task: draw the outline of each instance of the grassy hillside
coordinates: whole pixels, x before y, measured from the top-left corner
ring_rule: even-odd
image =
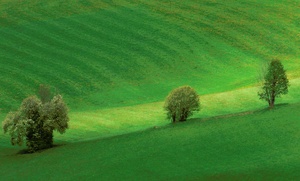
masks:
[[[162,126],[170,123],[170,121],[166,119],[166,115],[163,109],[164,102],[153,102],[155,103],[144,104],[133,106],[127,106],[112,108],[100,109],[98,110],[70,112],[70,118],[71,120],[69,124],[70,128],[66,133],[62,135],[55,133],[54,139],[56,143],[59,142],[69,143],[106,137],[124,134],[125,133],[142,130],[156,126]],[[195,118],[207,119],[211,117],[232,114],[266,108],[268,103],[259,100],[257,95],[258,87],[250,87],[226,92],[205,95],[200,97],[201,103],[201,111],[192,117]],[[289,94],[281,98],[277,99],[276,103],[277,105],[300,102],[300,79],[295,79],[290,82],[291,84]],[[12,147],[9,142],[9,135],[5,135],[0,131],[0,147]],[[0,119],[3,120],[6,114],[0,114]]]
[[[243,114],[206,119],[194,119],[184,123],[179,123],[135,133],[103,139],[63,145],[35,154],[16,155],[19,149],[11,148],[3,149],[0,153],[0,170],[1,178],[7,180],[39,180],[45,178],[53,180],[61,179],[72,180],[93,179],[116,180],[138,180],[147,178],[147,180],[192,180],[207,179],[213,180],[217,179],[238,180],[270,180],[279,179],[296,180],[300,178],[299,170],[300,146],[299,141],[300,137],[299,108],[300,104],[294,104],[277,106],[274,110],[270,111],[265,109],[253,112],[247,112]]]
[[[39,84],[49,84],[58,92],[64,95],[72,110],[92,110],[102,108],[137,104],[161,101],[171,89],[184,84],[189,84],[194,87],[202,94],[220,92],[255,84],[257,76],[257,71],[264,62],[273,58],[280,58],[288,70],[291,78],[299,77],[299,28],[299,5],[297,1],[291,1],[287,3],[266,1],[262,2],[254,0],[247,2],[197,1],[175,1],[171,2],[157,1],[92,1],[79,1],[71,0],[62,2],[53,0],[49,1],[30,1],[1,1],[0,16],[0,64],[1,69],[0,82],[0,108],[4,113],[17,107],[23,98],[35,93]]]
[[[16,109],[26,96],[36,93],[39,84],[50,84],[54,91],[63,94],[70,107],[71,127],[67,134],[62,136],[56,135],[57,140],[68,141],[75,141],[118,134],[142,129],[156,125],[166,125],[162,108],[162,101],[169,91],[178,86],[188,84],[196,88],[201,97],[202,111],[194,117],[207,117],[261,108],[266,105],[256,99],[257,87],[248,87],[256,85],[258,72],[265,61],[275,58],[281,59],[288,72],[289,78],[293,79],[291,94],[283,99],[282,103],[299,101],[299,78],[300,74],[299,51],[299,5],[297,1],[283,2],[260,1],[236,2],[208,1],[174,1],[170,2],[156,1],[81,1],[69,0],[64,3],[55,0],[47,1],[0,1],[0,70],[0,118],[3,119],[8,111]],[[8,137],[3,137],[1,132],[1,144],[8,147]]]
[[[300,92],[300,3],[296,0],[261,1],[257,0],[241,1],[201,0],[175,1],[155,0],[63,0],[0,0],[0,120],[3,120],[8,111],[17,109],[23,99],[37,92],[38,84],[49,84],[54,92],[62,94],[70,108],[70,129],[63,135],[54,134],[57,147],[34,154],[18,154],[24,147],[14,147],[9,144],[9,136],[0,131],[0,175],[3,180],[40,180],[46,178],[57,180],[121,180],[147,179],[152,180],[246,179],[253,180],[268,180],[281,179],[296,180],[300,178],[299,112]],[[282,60],[291,81],[291,86],[289,94],[278,100],[276,108],[270,111],[265,109],[266,104],[257,99],[257,80],[260,69],[268,61],[275,58]],[[184,124],[169,125],[162,109],[164,97],[174,88],[187,84],[195,88],[201,96],[201,112]]]

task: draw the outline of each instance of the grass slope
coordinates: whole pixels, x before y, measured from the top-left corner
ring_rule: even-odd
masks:
[[[261,1],[253,0],[246,3],[241,1],[235,2],[209,1],[175,1],[171,2],[157,1],[95,1],[91,0],[81,1],[69,0],[62,3],[56,0],[50,1],[1,1],[0,16],[0,66],[1,70],[0,81],[0,108],[4,113],[17,107],[21,101],[27,96],[35,93],[39,84],[49,84],[58,92],[64,95],[72,110],[81,111],[118,106],[131,105],[161,101],[170,90],[180,85],[189,84],[194,87],[202,94],[221,92],[255,84],[257,72],[262,63],[273,58],[281,58],[289,72],[291,78],[299,77],[299,15],[298,1],[282,2]]]
[[[71,119],[70,130],[63,136],[55,135],[55,140],[60,146],[31,155],[16,154],[20,149],[9,145],[8,136],[0,132],[0,176],[6,180],[40,180],[44,178],[74,180],[98,179],[117,180],[147,179],[152,180],[213,179],[256,179],[260,180],[273,179],[284,179],[295,180],[299,179],[299,104],[299,100],[300,75],[299,44],[300,20],[299,2],[295,0],[283,1],[214,1],[210,0],[194,1],[120,0],[116,1],[74,0],[61,1],[55,0],[0,0],[0,120],[10,109],[16,109],[25,97],[35,93],[39,84],[49,84],[57,92],[63,94],[71,109],[70,115]],[[257,72],[264,63],[273,58],[280,58],[288,71],[292,86],[289,95],[278,101],[280,105],[274,111],[250,111],[265,107],[264,103],[257,100]],[[201,95],[202,111],[186,124],[166,125],[161,101],[173,88],[187,84],[193,86]],[[111,137],[117,134],[122,134],[158,125],[159,128]]]
[[[130,132],[142,130],[156,126],[162,126],[171,122],[166,119],[166,115],[163,109],[164,102],[153,102],[155,103],[144,104],[133,106],[126,106],[113,108],[109,108],[89,111],[70,112],[70,120],[69,128],[65,134],[61,135],[55,132],[55,136],[54,138],[56,143],[68,143],[119,135]],[[257,92],[260,88],[256,87],[249,87],[246,88],[220,93],[204,95],[200,97],[201,103],[201,111],[193,116],[193,118],[197,118],[206,119],[215,116],[219,116],[260,109],[267,107],[267,103],[258,99]],[[300,102],[300,79],[294,79],[290,81],[291,86],[289,92],[289,94],[277,99],[276,104],[281,105],[279,104],[295,103]],[[9,142],[9,135],[5,135],[0,131],[0,147],[12,147]],[[3,120],[6,114],[0,114],[0,119]]]
[[[53,180],[61,179],[70,180],[92,180],[96,179],[113,180],[139,180],[143,179],[152,180],[193,180],[204,179],[213,180],[217,179],[230,180],[236,179],[241,180],[270,180],[279,179],[296,180],[300,178],[299,170],[300,146],[299,141],[300,135],[299,110],[300,104],[281,105],[272,110],[263,110],[241,114],[207,119],[194,119],[187,122],[114,137],[86,142],[63,145],[35,154],[16,155],[18,149],[6,148],[1,152],[0,163],[0,170],[1,178],[7,180],[39,180],[45,178]]]

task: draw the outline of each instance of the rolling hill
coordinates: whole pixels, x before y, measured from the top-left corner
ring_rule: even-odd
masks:
[[[296,0],[261,1],[255,0],[246,1],[196,0],[183,1],[131,0],[69,0],[65,1],[51,0],[0,0],[0,119],[3,120],[8,112],[17,109],[23,99],[32,94],[36,94],[40,84],[50,85],[53,91],[62,94],[70,109],[70,129],[63,135],[55,134],[55,141],[59,146],[32,155],[24,154],[16,154],[25,147],[20,148],[9,146],[9,137],[0,132],[0,175],[9,180],[27,179],[38,180],[45,178],[73,180],[92,179],[124,179],[129,180],[146,178],[150,180],[215,179],[239,180],[243,178],[252,180],[285,179],[293,180],[299,177],[299,142],[300,62],[300,3]],[[276,109],[271,111],[265,110],[266,104],[258,100],[258,76],[262,67],[271,59],[280,59],[287,70],[291,85],[289,94],[278,100]],[[195,88],[201,97],[201,111],[185,124],[168,125],[162,107],[164,98],[172,89],[183,85],[189,85]]]
[[[113,1],[71,1],[67,3],[52,0],[50,1],[5,1],[1,2],[0,37],[0,45],[1,80],[0,94],[1,110],[5,112],[16,108],[25,97],[36,93],[39,84],[47,84],[52,86],[55,91],[64,95],[73,110],[94,109],[137,104],[161,101],[171,89],[184,84],[188,84],[196,88],[201,95],[210,93],[221,92],[256,84],[257,72],[263,63],[273,58],[279,58],[284,62],[291,78],[299,77],[299,5],[296,1],[288,3],[278,3],[251,1],[247,3],[237,2],[188,1],[188,2],[175,1],[171,3],[154,1],[121,1],[117,3]]]
[[[1,178],[8,180],[40,180],[46,178],[50,180],[156,180],[272,180],[296,180],[300,179],[299,170],[299,148],[300,127],[299,118],[299,103],[295,104],[283,104],[270,111],[266,109],[206,119],[194,119],[184,123],[175,124],[108,138],[70,144],[61,144],[57,147],[34,154],[18,154],[18,148],[4,148],[0,153],[0,170]]]

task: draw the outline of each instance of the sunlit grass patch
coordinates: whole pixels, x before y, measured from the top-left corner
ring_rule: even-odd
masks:
[[[166,113],[163,109],[164,102],[155,102],[153,103],[145,104],[122,107],[110,108],[80,112],[71,112],[70,115],[71,120],[70,125],[70,130],[64,135],[55,135],[56,140],[73,141],[78,141],[87,139],[104,137],[122,134],[134,131],[143,130],[149,128],[158,127],[169,124],[172,122],[166,119]],[[200,112],[195,114],[192,118],[199,118],[206,119],[212,117],[238,113],[250,113],[258,109],[264,109],[268,107],[267,103],[258,99],[257,92],[259,91],[259,87],[248,87],[226,92],[213,94],[200,95]],[[300,92],[298,91],[300,87],[300,79],[294,79],[290,81],[291,86],[289,94],[277,99],[276,103],[280,108],[280,105],[295,103],[300,102]]]

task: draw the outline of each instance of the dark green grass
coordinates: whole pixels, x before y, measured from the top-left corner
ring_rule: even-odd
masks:
[[[193,119],[186,122],[129,134],[103,139],[71,144],[61,144],[57,147],[34,154],[18,154],[18,149],[8,148],[1,150],[0,178],[7,180],[16,180],[20,179],[31,180],[39,180],[45,178],[52,180],[62,179],[71,180],[93,179],[116,180],[179,180],[220,179],[231,180],[235,179],[242,180],[296,180],[300,178],[299,168],[300,148],[299,140],[300,136],[299,108],[300,104],[285,104],[279,105],[273,110],[266,109],[257,111],[206,119]]]
[[[205,94],[230,90],[255,84],[258,70],[264,62],[273,58],[281,58],[291,78],[299,77],[299,22],[299,10],[293,1],[286,3],[281,2],[273,3],[263,3],[253,0],[246,3],[241,2],[203,1],[199,2],[191,1],[184,2],[176,1],[170,3],[154,1],[120,1],[116,3],[109,1],[103,1],[99,2],[90,0],[83,3],[71,0],[61,3],[55,0],[49,1],[1,1],[0,16],[0,72],[0,108],[5,112],[16,108],[26,96],[36,93],[39,84],[49,84],[59,93],[63,94],[72,110],[90,110],[115,106],[134,105],[162,100],[170,90],[180,85],[189,84],[197,89],[200,94]]]

